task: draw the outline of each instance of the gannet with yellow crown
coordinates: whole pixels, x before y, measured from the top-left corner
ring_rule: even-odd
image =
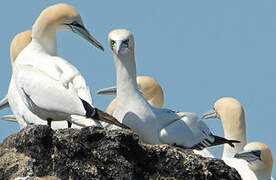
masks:
[[[92,102],[90,94],[84,79],[75,67],[65,60],[57,56],[57,47],[56,32],[62,29],[69,30],[78,34],[103,51],[102,46],[85,28],[78,12],[70,5],[62,3],[51,6],[42,11],[42,12],[35,22],[32,29],[32,41],[18,56],[15,62],[11,83],[8,94],[10,107],[14,110],[15,102],[10,97],[16,90],[28,109],[42,119],[49,121],[54,121],[67,120],[80,126],[95,125],[100,125],[95,120],[105,121],[123,127],[116,119],[100,110],[92,107]],[[87,124],[86,118],[89,118],[90,124]],[[20,114],[19,118],[25,117],[24,114]]]
[[[232,147],[236,141],[229,140],[213,135],[205,124],[201,121],[198,118],[194,113],[182,112],[177,112],[167,109],[153,108],[148,102],[139,90],[136,79],[136,68],[134,52],[134,37],[128,30],[122,29],[117,29],[110,32],[108,38],[114,59],[116,70],[117,102],[114,116],[122,123],[128,126],[137,133],[144,142],[151,144],[168,144],[188,148],[199,149],[203,149],[206,147],[226,143],[230,144]]]
[[[236,153],[242,151],[247,142],[246,137],[246,126],[244,110],[240,102],[234,98],[230,97],[224,97],[217,100],[214,105],[214,108],[210,110],[202,116],[202,119],[217,118],[221,120],[224,131],[224,137],[226,138],[239,140],[241,142],[237,144],[236,143],[235,147],[231,147],[224,145],[223,153],[222,155],[222,159],[228,158],[232,158]]]
[[[164,94],[161,85],[153,78],[149,76],[139,76],[136,78],[138,87],[141,92],[147,100],[151,106],[152,106],[156,108],[160,108],[163,106],[164,102]],[[98,91],[98,94],[116,94],[117,89],[115,88],[117,87],[108,87],[110,88],[105,88]],[[107,107],[106,112],[110,114],[112,116],[114,112],[116,107],[116,98],[114,98]],[[205,149],[198,151],[199,150],[194,150],[195,153],[201,155],[205,157],[213,157],[213,155],[206,149]],[[107,128],[110,125],[106,125]]]
[[[240,166],[238,166],[237,170],[240,174],[243,180],[273,180],[272,174],[273,164],[273,158],[272,153],[270,149],[266,144],[259,142],[251,142],[246,145],[245,144],[244,150],[240,152],[235,154],[234,157],[236,159],[240,159],[246,161],[246,166],[250,169],[246,171],[241,171]],[[233,167],[235,168],[235,164]]]
[[[224,131],[224,138],[236,139],[240,141],[240,143],[231,148],[224,146],[222,158],[228,165],[235,168],[244,179],[252,180],[257,179],[270,179],[272,171],[273,160],[271,152],[268,146],[263,143],[257,142],[252,142],[247,144],[246,133],[246,128],[245,115],[244,110],[240,102],[236,99],[232,97],[223,97],[216,101],[214,105],[214,108],[210,110],[202,116],[202,119],[217,118],[221,120]],[[247,161],[240,160],[242,159]]]

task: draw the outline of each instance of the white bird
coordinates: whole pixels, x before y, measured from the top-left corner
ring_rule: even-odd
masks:
[[[43,125],[47,125],[47,121],[41,119],[28,110],[26,106],[20,98],[19,94],[15,91],[11,94],[14,96],[12,96],[14,104],[14,109],[19,109],[20,107],[20,111],[25,114],[25,117],[30,117],[30,121],[24,121],[26,120],[22,117],[17,120],[14,115],[8,115],[1,117],[5,120],[18,122],[21,129],[25,127],[29,124],[34,123]],[[15,62],[18,55],[31,41],[31,31],[24,31],[24,32],[17,34],[12,41],[10,47],[10,57],[12,69],[13,69],[14,65]],[[8,97],[8,93],[1,101],[0,105],[1,109],[8,107],[9,107]],[[10,87],[11,89],[12,85],[10,82]]]
[[[32,39],[31,37],[32,33],[31,30],[28,30],[17,34],[13,39],[10,45],[10,55],[11,65],[13,69],[13,67],[17,57],[24,48],[30,43]],[[26,124],[28,123],[32,123],[44,125],[47,125],[47,121],[41,119],[34,114],[26,107],[24,103],[20,104],[22,111],[24,110],[24,114],[29,114],[24,116],[28,116],[30,120],[27,122],[23,122],[19,123],[21,129],[28,125]],[[68,122],[66,121],[56,121],[51,123],[51,127],[52,129],[56,129],[67,128],[68,126]],[[8,98],[8,94],[1,100],[0,101],[0,109],[6,108],[9,107]],[[15,116],[16,115],[6,115],[1,117],[3,118],[1,119],[14,122],[18,122]],[[73,123],[72,128],[79,128],[81,127],[74,124]]]
[[[269,167],[267,170],[272,168],[273,161],[271,153],[267,145],[262,143],[254,142],[246,144],[247,143],[246,134],[246,128],[245,115],[244,110],[241,104],[237,99],[230,97],[223,97],[216,101],[214,105],[214,108],[210,110],[202,116],[202,119],[217,118],[221,120],[223,126],[224,132],[224,137],[226,138],[235,139],[240,141],[240,143],[236,145],[232,149],[224,145],[222,157],[226,164],[236,169],[242,177],[244,179],[258,179],[250,167],[251,167],[251,163],[239,159],[239,154],[244,152],[244,150],[253,149],[252,147],[267,149],[263,153],[264,157],[262,161],[266,158],[265,162]],[[267,178],[260,178],[260,175],[259,179],[269,179]],[[255,162],[254,164],[262,162]],[[271,170],[270,172],[270,178],[271,176]],[[257,174],[261,173],[256,173]]]
[[[138,76],[136,80],[137,80],[137,84],[139,89],[144,96],[147,100],[153,107],[160,108],[163,106],[164,102],[164,94],[162,88],[158,82],[153,78],[149,76]],[[100,94],[106,94],[111,95],[116,94],[116,90],[117,91],[116,87],[108,87],[110,88],[105,88],[98,91],[97,93]],[[105,111],[111,115],[113,115],[114,112],[116,107],[116,98],[114,98],[110,103]]]
[[[164,94],[161,85],[153,78],[149,76],[139,76],[136,78],[138,87],[141,92],[147,100],[150,105],[156,108],[160,108],[163,106],[164,102]],[[114,87],[108,87],[110,88],[105,88],[98,91],[97,93],[100,94],[116,94],[118,88]],[[110,114],[112,116],[114,112],[116,107],[116,98],[114,98],[107,107],[106,112]],[[204,150],[194,150],[195,153],[201,155],[205,157],[213,157],[213,155],[206,149],[202,149]]]
[[[259,142],[250,142],[245,146],[243,151],[240,152],[235,154],[234,158],[238,159],[242,159],[246,161],[247,167],[251,170],[247,171],[241,171],[238,167],[237,169],[241,176],[243,180],[267,180],[274,179],[270,176],[272,175],[273,163],[273,158],[272,153],[270,149],[266,144]]]
[[[16,58],[21,51],[31,42],[31,31],[29,30],[30,31],[25,31],[20,33],[15,36],[11,42],[10,47],[10,59],[12,68],[13,68]],[[8,98],[8,94],[6,94],[4,98],[0,100],[0,110],[5,108],[9,107]]]
[[[223,97],[216,101],[214,105],[214,108],[205,113],[202,117],[202,119],[215,118],[217,118],[221,120],[224,131],[224,138],[229,139],[234,139],[240,141],[240,143],[236,144],[235,147],[230,147],[226,145],[224,145],[222,156],[222,159],[231,158],[238,152],[242,151],[247,142],[246,137],[246,126],[244,110],[240,102],[234,98],[230,97]]]
[[[136,68],[134,52],[134,37],[128,30],[122,29],[117,29],[110,32],[108,38],[112,51],[116,67],[117,89],[117,103],[114,115],[118,120],[129,127],[136,132],[145,143],[154,144],[168,144],[187,148],[200,149],[210,146],[226,143],[232,146],[235,141],[229,140],[212,135],[208,127],[201,121],[197,117],[194,113],[182,112],[177,112],[167,109],[153,108],[148,102],[139,90],[136,79]]]
[[[65,4],[57,4],[44,9],[32,27],[32,42],[19,54],[15,63],[14,70],[12,76],[11,85],[9,89],[9,104],[14,112],[15,102],[10,97],[14,92],[18,92],[21,98],[30,111],[37,115],[40,119],[51,121],[67,120],[80,126],[84,126],[98,124],[93,119],[115,124],[122,127],[127,127],[120,124],[116,119],[100,110],[92,107],[92,102],[88,87],[80,73],[75,67],[65,60],[57,56],[57,47],[56,32],[62,29],[73,31],[84,38],[97,47],[103,50],[101,45],[85,28],[78,12],[71,5]],[[20,114],[19,118],[23,118],[27,119],[24,114]],[[14,113],[17,120],[19,113]],[[83,119],[90,118],[86,121]],[[20,112],[20,108],[16,110]]]

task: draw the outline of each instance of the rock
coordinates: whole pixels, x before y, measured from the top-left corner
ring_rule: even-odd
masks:
[[[36,126],[32,125],[6,138],[0,146],[0,179],[13,179],[21,177],[27,179],[125,179],[211,179],[230,180],[241,179],[235,169],[229,167],[221,160],[210,158],[205,158],[195,154],[191,150],[187,150],[176,148],[166,145],[147,145],[142,143],[136,134],[128,130],[116,130],[108,131],[105,129],[97,127],[90,127],[79,129],[67,129],[54,131],[47,126]]]

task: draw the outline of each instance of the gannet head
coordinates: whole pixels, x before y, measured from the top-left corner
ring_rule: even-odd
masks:
[[[242,106],[240,102],[234,98],[230,97],[223,97],[216,101],[214,105],[214,108],[210,110],[202,116],[202,119],[215,118],[217,118],[221,120],[224,132],[224,137],[228,139],[238,140],[241,142],[238,144],[234,146],[236,147],[232,148],[233,147],[224,146],[224,148],[222,158],[231,158],[233,157],[235,153],[240,152],[246,144],[247,143],[246,136],[246,127],[244,111]]]
[[[108,36],[108,41],[109,41],[112,52],[118,56],[134,52],[134,38],[131,32],[125,29],[117,29],[112,31],[111,31]]]
[[[234,120],[240,120],[242,117],[244,120],[244,111],[242,106],[239,101],[234,98],[230,97],[223,97],[216,101],[214,105],[214,108],[206,113],[202,116],[202,119],[214,118],[218,118],[225,122],[226,123],[233,123]]]
[[[31,36],[32,32],[31,30],[27,30],[27,31],[22,32],[16,35],[13,39],[10,45],[10,58],[12,66],[12,68],[15,62],[17,57],[22,50],[30,43],[32,39]]]
[[[256,173],[257,172],[262,171],[267,172],[269,177],[271,177],[272,170],[273,166],[273,160],[272,153],[270,149],[266,144],[259,142],[250,142],[252,143],[248,143],[244,148],[244,151],[237,153],[234,157],[236,158],[243,159],[249,162],[249,168]]]
[[[44,35],[55,34],[58,30],[65,29],[73,32],[76,33],[94,45],[102,50],[104,50],[103,46],[92,36],[84,26],[81,17],[77,11],[74,7],[68,4],[62,3],[54,5],[53,5],[43,10],[40,15],[35,22],[32,29],[33,32],[32,37],[35,38],[40,38]]]
[[[227,132],[229,137],[233,138],[234,137],[244,136],[245,137],[246,132],[245,117],[243,108],[240,102],[234,98],[230,97],[223,97],[216,101],[213,109],[210,110],[202,116],[202,119],[215,118],[217,118],[221,120],[224,128],[224,132]],[[241,141],[246,141],[245,139]]]
[[[160,108],[163,106],[164,102],[164,94],[162,88],[158,82],[153,78],[149,76],[138,76],[137,79],[137,83],[140,90],[145,97],[148,101],[153,107]]]

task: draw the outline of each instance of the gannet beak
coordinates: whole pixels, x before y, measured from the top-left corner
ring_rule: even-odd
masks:
[[[104,49],[102,45],[94,38],[84,26],[78,23],[75,22],[70,24],[65,24],[69,26],[72,31],[85,39],[95,46],[103,51],[104,51]]]
[[[220,119],[220,117],[214,109],[209,110],[208,112],[204,113],[202,117],[200,118],[203,119],[216,118]]]
[[[119,42],[117,42],[116,50],[115,50],[117,55],[118,53],[119,55],[119,51],[120,52],[122,48],[122,44],[123,44],[120,40]]]
[[[243,159],[249,162],[252,162],[257,160],[261,160],[260,155],[261,157],[261,151],[259,150],[254,150],[252,151],[243,151],[235,154],[234,157],[235,158],[239,159]]]
[[[99,90],[97,93],[98,94],[111,95],[115,95],[117,92],[117,88],[115,87],[107,87],[109,88],[104,88]]]

